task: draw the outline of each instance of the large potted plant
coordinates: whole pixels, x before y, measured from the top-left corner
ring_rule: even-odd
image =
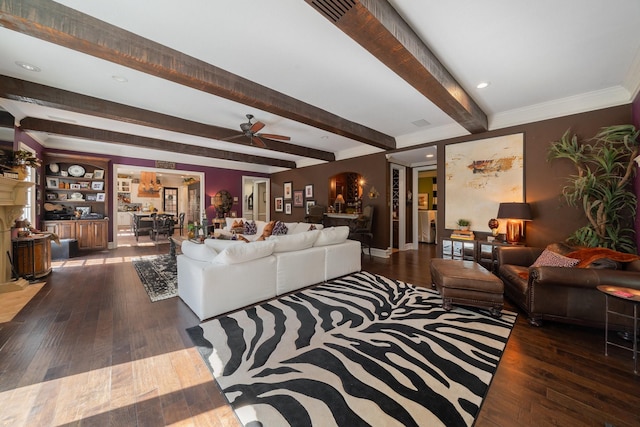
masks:
[[[588,223],[575,231],[566,239],[573,244],[589,247],[604,247],[624,252],[636,253],[633,225],[636,213],[636,198],[632,186],[635,170],[634,159],[638,156],[640,131],[631,125],[619,125],[602,128],[595,137],[585,141],[579,139],[575,134],[571,135],[569,130],[557,141],[551,143],[548,153],[548,160],[567,159],[575,166],[577,173],[569,177],[562,193],[568,205],[583,208]]]

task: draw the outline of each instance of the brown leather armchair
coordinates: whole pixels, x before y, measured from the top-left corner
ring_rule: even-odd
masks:
[[[527,314],[529,322],[535,326],[540,326],[543,320],[551,320],[603,328],[605,324],[605,295],[595,288],[600,285],[620,286],[640,289],[640,260],[624,263],[614,263],[614,268],[588,268],[566,267],[530,267],[545,249],[516,246],[497,246],[498,273],[504,284],[504,294]],[[610,316],[609,321],[610,329],[627,330],[633,326],[631,320],[616,316]],[[610,302],[610,309],[632,315],[632,304],[612,298]]]

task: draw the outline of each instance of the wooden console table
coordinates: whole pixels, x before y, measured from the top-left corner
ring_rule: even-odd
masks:
[[[495,253],[495,247],[508,244],[497,241],[490,242],[485,240],[469,240],[450,238],[444,238],[442,241],[442,258],[460,260],[469,260],[477,262],[488,270],[495,273],[497,269],[497,261]]]

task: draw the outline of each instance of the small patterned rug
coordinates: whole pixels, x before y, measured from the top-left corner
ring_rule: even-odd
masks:
[[[156,255],[137,258],[132,261],[140,279],[152,302],[163,300],[177,296],[177,267],[176,258],[167,254],[162,255]]]

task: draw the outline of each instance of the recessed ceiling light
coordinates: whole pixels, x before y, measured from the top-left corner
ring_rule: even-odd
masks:
[[[124,83],[128,82],[128,79],[126,77],[118,75],[114,75],[113,74],[112,79],[120,83]]]
[[[40,68],[34,65],[24,62],[20,61],[16,61],[15,64],[20,67],[26,70],[36,72],[40,72],[41,70]]]
[[[430,153],[428,155],[427,153],[425,157],[428,158],[433,158],[434,156],[434,154]]]
[[[489,86],[490,84],[490,82],[480,82],[476,87],[479,89],[483,89]]]

